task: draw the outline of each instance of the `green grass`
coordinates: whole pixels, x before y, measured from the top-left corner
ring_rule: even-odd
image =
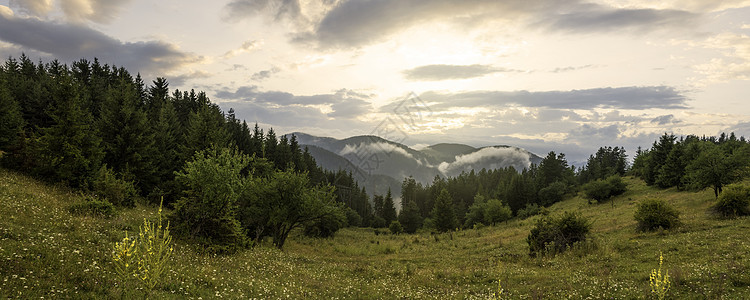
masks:
[[[170,268],[150,298],[310,298],[392,299],[397,298],[491,298],[501,278],[505,297],[513,299],[651,299],[648,282],[650,270],[658,268],[659,251],[664,252],[664,266],[672,277],[671,299],[741,299],[750,297],[750,223],[748,217],[724,220],[711,217],[707,211],[714,201],[712,191],[692,193],[646,187],[641,180],[627,179],[629,191],[608,203],[588,205],[585,199],[576,197],[554,205],[549,210],[554,214],[575,210],[593,220],[592,241],[554,257],[530,258],[525,240],[537,217],[512,221],[496,226],[437,235],[421,232],[414,235],[375,235],[373,229],[343,229],[332,239],[314,239],[293,235],[282,252],[264,245],[230,256],[204,255],[192,246],[176,239]],[[155,218],[158,208],[139,205],[134,209],[120,209],[117,215],[109,219],[71,215],[67,208],[81,198],[66,188],[46,185],[14,172],[0,170],[0,298],[132,298],[145,296],[133,283],[118,284],[109,257],[113,243],[121,239],[126,231],[134,236],[144,218]],[[673,230],[647,233],[636,232],[633,214],[637,201],[648,197],[665,199],[681,212],[682,226]]]

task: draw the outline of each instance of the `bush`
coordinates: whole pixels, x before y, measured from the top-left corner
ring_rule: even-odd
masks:
[[[517,211],[517,217],[520,219],[524,219],[540,214],[544,215],[548,215],[549,211],[545,208],[541,207],[535,203],[531,203],[533,204],[527,204],[526,207]]]
[[[649,199],[638,203],[634,218],[638,223],[636,228],[640,231],[651,231],[659,228],[668,229],[676,227],[680,225],[679,216],[679,212],[673,207],[664,201],[655,199]]]
[[[556,181],[545,187],[539,190],[539,198],[543,206],[548,206],[557,202],[562,201],[568,189],[568,185],[560,181]]]
[[[592,225],[589,220],[572,212],[568,212],[558,217],[553,217],[547,216],[538,220],[535,226],[531,231],[527,239],[530,255],[535,256],[540,253],[546,253],[553,254],[560,253],[576,243],[585,241]]]
[[[97,216],[107,218],[114,216],[116,212],[115,208],[110,202],[96,198],[88,196],[83,202],[75,203],[69,207],[69,212],[74,215],[84,215]]]
[[[392,234],[399,234],[403,232],[403,228],[400,222],[393,220],[389,226],[389,230],[390,230]]]
[[[136,191],[133,182],[122,179],[117,177],[112,169],[102,166],[97,173],[94,181],[93,182],[93,192],[106,199],[111,203],[118,206],[127,207],[135,207],[135,201]]]
[[[614,196],[622,194],[627,190],[627,186],[619,175],[613,175],[604,180],[598,180],[592,181],[582,186],[585,196],[590,199],[593,199],[599,202],[606,200]]]
[[[379,216],[375,216],[373,219],[372,223],[372,227],[377,228],[384,228],[386,227],[386,223],[385,219]]]
[[[486,224],[494,225],[497,223],[502,222],[508,220],[512,217],[512,212],[509,206],[503,204],[500,200],[492,199],[487,202],[485,211],[484,212],[484,220]]]
[[[727,186],[718,198],[717,203],[713,206],[713,210],[722,217],[731,218],[738,216],[743,216],[750,215],[750,186],[749,186],[735,184]]]
[[[192,160],[186,163],[181,171],[175,173],[177,182],[182,186],[182,197],[174,204],[175,208],[171,216],[174,231],[177,236],[187,237],[205,246],[208,251],[217,253],[226,252],[234,252],[245,245],[245,235],[239,221],[236,218],[237,202],[241,192],[246,183],[240,172],[248,165],[249,160],[247,156],[228,149],[213,148],[195,153]]]
[[[346,208],[345,212],[347,223],[348,226],[353,227],[358,227],[362,225],[362,218],[357,212],[350,208]]]
[[[347,218],[342,210],[338,209],[339,210],[335,210],[330,214],[328,214],[317,220],[304,226],[304,235],[310,237],[326,238],[331,237],[335,234],[335,232],[346,225]]]

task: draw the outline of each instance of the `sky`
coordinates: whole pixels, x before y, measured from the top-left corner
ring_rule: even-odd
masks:
[[[0,55],[18,57],[22,52],[34,60],[71,62],[83,58],[125,67],[149,81],[165,76],[173,89],[201,89],[225,110],[233,108],[239,118],[282,133],[298,132],[341,138],[372,133],[417,148],[437,143],[462,143],[474,146],[507,145],[519,146],[543,156],[550,151],[566,154],[570,162],[582,162],[601,146],[624,146],[632,159],[637,145],[647,148],[663,133],[709,135],[730,132],[750,137],[750,1],[680,0],[662,1],[626,0],[581,1],[473,0],[232,0],[220,1],[158,0],[0,0]]]

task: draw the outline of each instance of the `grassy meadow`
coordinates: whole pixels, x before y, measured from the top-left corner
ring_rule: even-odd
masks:
[[[14,172],[0,169],[0,298],[109,298],[276,299],[407,299],[434,298],[439,299],[494,298],[500,280],[504,299],[652,299],[649,283],[649,272],[659,266],[659,253],[663,252],[664,266],[673,280],[668,299],[748,299],[750,295],[750,222],[747,217],[729,220],[713,218],[708,211],[715,199],[711,190],[697,193],[647,187],[641,180],[626,178],[629,191],[604,204],[588,204],[585,199],[575,197],[553,205],[549,212],[577,211],[593,220],[591,240],[555,257],[530,257],[525,239],[538,216],[523,220],[515,220],[495,226],[434,235],[424,231],[414,235],[375,234],[374,229],[352,228],[340,230],[333,239],[311,239],[294,233],[282,252],[266,244],[228,256],[209,255],[175,238],[173,254],[161,283],[151,292],[140,290],[134,282],[119,283],[110,259],[113,244],[123,238],[125,232],[135,236],[144,218],[156,218],[158,208],[140,205],[133,209],[121,209],[110,219],[71,215],[67,209],[82,198],[67,188],[45,184]],[[636,232],[633,214],[637,201],[649,198],[665,199],[680,211],[682,226],[673,230],[644,233]]]

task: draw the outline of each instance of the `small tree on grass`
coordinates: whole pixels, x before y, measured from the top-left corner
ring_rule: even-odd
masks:
[[[486,224],[493,225],[510,219],[512,215],[511,208],[503,204],[500,200],[496,199],[490,199],[486,204],[486,208],[484,212],[484,219]]]
[[[176,173],[176,179],[183,187],[183,196],[175,204],[175,209],[171,217],[173,222],[175,231],[182,235],[205,245],[210,252],[233,252],[243,245],[245,236],[239,222],[236,218],[237,202],[246,180],[242,177],[241,172],[249,163],[249,158],[232,150],[214,148],[209,150],[201,151],[195,154],[193,160],[187,163],[182,171]]]
[[[554,254],[562,252],[575,243],[585,241],[591,228],[591,224],[589,220],[572,212],[568,212],[558,217],[546,216],[538,220],[535,226],[531,231],[527,239],[530,255],[535,256],[540,253],[550,253]]]
[[[673,207],[664,201],[655,199],[649,199],[638,203],[634,217],[637,222],[637,229],[640,231],[651,231],[659,228],[668,229],[676,227],[680,225],[679,216],[679,212]]]

